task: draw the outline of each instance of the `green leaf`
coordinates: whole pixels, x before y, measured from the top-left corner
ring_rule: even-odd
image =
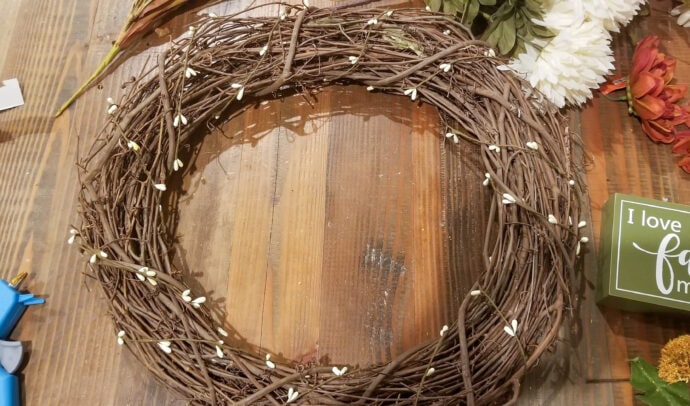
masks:
[[[502,55],[510,55],[516,43],[516,31],[514,18],[511,17],[504,20],[499,24],[495,24],[489,27],[489,29],[493,29],[488,34],[486,41],[497,48]]]
[[[515,15],[520,8],[518,5],[515,5],[510,2],[505,2],[493,13],[491,17],[492,21],[498,21]]]
[[[461,23],[471,27],[473,21],[477,16],[479,12],[480,5],[477,0],[466,0],[463,10],[462,14]]]
[[[454,16],[458,15],[461,12],[462,8],[462,4],[456,4],[460,2],[458,2],[451,0],[446,0],[443,4],[443,12],[446,14]]]
[[[687,383],[679,382],[671,384],[658,377],[658,370],[641,358],[637,357],[631,361],[631,383],[634,388],[643,393],[638,395],[636,398],[650,406],[685,406],[690,404],[690,395]]]
[[[425,0],[426,5],[433,11],[436,12],[440,11],[442,6],[443,2],[442,0]]]
[[[393,46],[399,49],[405,50],[409,50],[413,52],[417,55],[421,57],[426,57],[419,42],[412,37],[401,29],[393,28],[386,28],[384,31],[384,38]]]
[[[496,0],[479,0],[479,3],[482,5],[488,6],[492,6],[496,4]]]

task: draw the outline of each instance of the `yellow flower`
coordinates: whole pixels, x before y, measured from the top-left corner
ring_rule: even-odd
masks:
[[[687,382],[690,380],[690,335],[683,335],[669,341],[662,349],[658,367],[659,377],[670,383],[682,381]]]

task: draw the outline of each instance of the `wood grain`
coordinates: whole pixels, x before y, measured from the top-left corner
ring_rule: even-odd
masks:
[[[237,343],[249,349],[266,348],[276,359],[356,364],[382,362],[437,333],[440,326],[453,320],[460,297],[470,286],[481,266],[474,254],[481,248],[486,212],[481,173],[473,146],[452,150],[437,135],[437,112],[406,99],[367,93],[364,89],[348,87],[328,90],[315,97],[296,96],[255,106],[203,139],[195,160],[185,161],[186,176],[178,180],[180,261],[195,280],[194,291],[208,295],[214,311],[235,329]],[[0,37],[0,79],[19,77],[27,105],[0,114],[0,277],[7,279],[22,270],[32,272],[22,287],[47,299],[46,305],[29,308],[11,337],[24,342],[29,359],[22,373],[22,396],[25,405],[185,405],[162,389],[126,351],[119,347],[99,288],[91,279],[84,256],[65,243],[70,225],[76,221],[77,153],[91,142],[105,119],[106,97],[120,95],[122,83],[139,74],[146,61],[170,40],[168,36],[148,38],[98,87],[92,89],[58,120],[51,115],[106,54],[128,12],[121,2],[63,0],[56,2],[17,0],[3,5],[4,35]],[[593,299],[593,284],[596,279],[596,243],[584,253],[579,302],[563,329],[559,345],[524,382],[520,405],[634,405],[627,360],[638,355],[654,362],[664,342],[690,328],[687,318],[631,314],[597,307]],[[572,130],[584,138],[592,236],[598,241],[602,205],[613,192],[623,192],[690,204],[690,177],[678,169],[668,147],[648,141],[622,104],[596,98],[573,117]],[[633,31],[636,36],[659,33],[668,52],[678,58],[677,77],[685,84],[690,76],[689,34],[666,16],[671,1],[654,2],[652,14]],[[625,73],[633,50],[626,37],[614,43],[620,69]],[[171,36],[177,35],[198,17],[192,11],[166,24]],[[247,1],[229,1],[213,7],[219,13],[229,13],[251,4]]]

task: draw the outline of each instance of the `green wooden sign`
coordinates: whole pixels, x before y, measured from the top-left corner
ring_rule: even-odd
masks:
[[[683,310],[690,311],[690,207],[628,195],[616,194],[606,203],[602,218],[601,240],[599,252],[600,266],[600,278],[597,291],[598,301],[603,305],[611,306],[631,311],[654,311]]]

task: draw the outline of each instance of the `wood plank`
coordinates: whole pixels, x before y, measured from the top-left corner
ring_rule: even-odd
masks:
[[[182,190],[179,258],[195,278],[194,294],[210,296],[212,308],[237,330],[246,347],[264,346],[281,358],[344,364],[383,362],[417,342],[436,335],[440,326],[456,317],[458,304],[482,265],[470,254],[481,248],[481,233],[485,222],[481,170],[470,158],[476,151],[466,145],[454,153],[436,135],[437,116],[433,109],[416,106],[407,99],[370,94],[362,89],[345,88],[322,93],[312,107],[299,97],[258,106],[224,127],[225,135],[251,139],[224,138],[220,133],[206,139],[197,161],[186,166],[190,172],[179,185]],[[121,2],[17,0],[4,5],[5,33],[0,39],[0,78],[19,77],[28,104],[0,115],[0,277],[7,278],[24,269],[32,272],[23,287],[48,299],[46,305],[28,309],[11,338],[25,341],[30,359],[22,373],[24,404],[149,405],[185,404],[161,387],[116,340],[105,301],[88,274],[83,255],[65,244],[70,224],[76,222],[76,162],[78,150],[87,147],[104,122],[107,97],[121,94],[120,84],[138,73],[148,58],[167,45],[168,36],[150,38],[98,88],[94,88],[60,119],[51,119],[56,107],[73,91],[107,52],[127,13]],[[633,404],[627,359],[639,355],[655,362],[662,344],[690,327],[687,318],[630,314],[596,307],[591,284],[596,278],[595,244],[585,254],[584,271],[588,279],[579,313],[564,328],[561,342],[524,383],[521,405]],[[592,232],[597,243],[603,203],[613,192],[625,192],[690,204],[690,177],[677,168],[669,147],[648,142],[622,104],[596,98],[579,116],[587,155]],[[686,32],[666,15],[671,1],[654,2],[652,16],[641,23],[637,34],[661,33],[665,49],[678,59],[677,76],[685,84],[690,74]],[[619,39],[615,50],[623,73],[627,70],[633,47]],[[174,37],[198,18],[194,10],[167,25]],[[218,13],[234,12],[251,3],[245,0],[214,5]]]

